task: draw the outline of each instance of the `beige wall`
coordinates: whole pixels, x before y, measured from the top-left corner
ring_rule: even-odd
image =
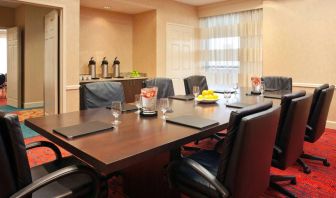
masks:
[[[152,77],[156,77],[156,60],[157,62],[156,55],[156,38],[157,16],[155,9],[154,11],[150,11],[134,15],[133,18],[133,69],[134,69],[143,73],[147,73],[147,76]]]
[[[157,72],[157,76],[165,76],[166,66],[166,29],[167,23],[174,23],[186,25],[194,27],[196,32],[198,25],[198,21],[197,10],[195,7],[173,1],[161,0],[150,0],[156,6],[157,10]],[[196,60],[196,54],[195,57]]]
[[[4,7],[0,7],[0,28],[5,28],[14,27],[15,25],[15,9],[11,8]]]
[[[60,54],[61,74],[60,78],[61,82],[61,96],[61,112],[79,111],[79,42],[79,21],[80,15],[79,11],[80,7],[80,0],[17,0],[18,2],[34,4],[43,5],[52,7],[56,7],[61,9],[61,27],[60,32],[61,36],[60,41],[61,39]]]
[[[86,74],[89,73],[88,64],[90,57],[95,57],[97,64],[97,74],[101,74],[101,60],[106,56],[109,62],[109,66],[112,65],[114,59],[117,55],[121,63],[121,72],[128,72],[132,70],[133,66],[132,56],[133,40],[132,36],[133,34],[133,20],[132,15],[125,14],[83,7],[81,7],[80,10],[80,73]],[[112,67],[109,67],[109,71],[112,72]]]
[[[325,83],[336,84],[336,40],[334,32],[336,32],[336,17],[335,12],[336,4],[336,0],[326,0],[322,1],[318,0],[294,0],[270,1],[264,1],[263,9],[264,15],[264,41],[263,45],[264,49],[264,67],[263,71],[264,75],[277,75],[292,76],[294,84],[299,83],[304,86],[308,86],[311,84],[320,84]],[[336,127],[336,95],[335,93],[329,116],[329,125]],[[312,90],[308,88],[304,88],[311,92]]]

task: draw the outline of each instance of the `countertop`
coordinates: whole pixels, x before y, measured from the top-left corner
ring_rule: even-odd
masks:
[[[89,80],[80,80],[79,84],[84,83],[100,82],[113,81],[118,81],[133,80],[147,79],[149,77],[136,77],[132,78],[128,77],[123,77],[125,78],[103,78],[92,80],[93,79]]]

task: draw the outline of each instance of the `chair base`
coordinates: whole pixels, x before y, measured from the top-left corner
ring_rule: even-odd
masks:
[[[312,160],[318,161],[322,161],[324,166],[329,167],[330,165],[330,164],[327,159],[328,158],[323,158],[321,157],[308,154],[303,153],[301,156],[301,158]]]
[[[303,168],[303,172],[306,174],[310,174],[311,172],[311,170],[309,166],[300,158],[298,159],[297,160],[298,165],[299,165]]]
[[[290,181],[290,183],[295,185],[296,183],[296,177],[294,176],[285,176],[275,175],[271,175],[270,178],[270,187],[274,189],[284,195],[288,197],[294,198],[296,197],[295,194],[292,193],[284,188],[275,182],[287,181]]]

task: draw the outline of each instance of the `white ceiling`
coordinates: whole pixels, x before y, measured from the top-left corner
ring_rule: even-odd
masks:
[[[136,0],[130,0],[132,1],[126,0],[80,0],[81,7],[82,6],[94,8],[101,9],[118,12],[130,14],[135,14],[151,10],[155,9],[154,8],[150,6],[145,4],[137,3]]]
[[[209,4],[220,2],[227,1],[225,0],[176,0],[174,1],[180,2],[186,4],[192,5],[195,6],[199,6]]]
[[[6,7],[15,8],[19,6],[21,4],[16,2],[4,0],[0,0],[0,6],[2,7]]]

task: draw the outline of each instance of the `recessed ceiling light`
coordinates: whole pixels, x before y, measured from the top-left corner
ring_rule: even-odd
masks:
[[[110,9],[112,7],[108,6],[104,6],[104,9]]]

